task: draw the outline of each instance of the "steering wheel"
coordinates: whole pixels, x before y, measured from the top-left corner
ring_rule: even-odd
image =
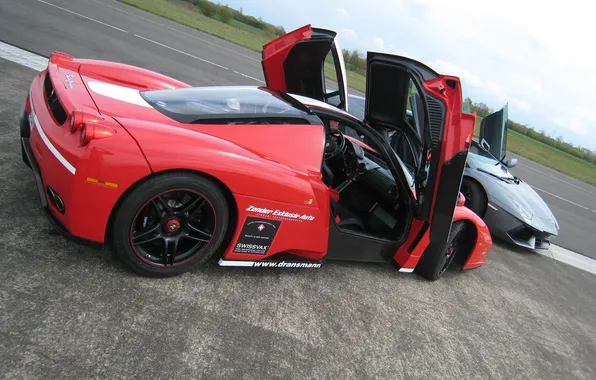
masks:
[[[327,133],[326,138],[325,146],[324,155],[325,160],[328,160],[342,154],[343,151],[346,145],[346,140],[343,134],[339,131],[335,131]]]

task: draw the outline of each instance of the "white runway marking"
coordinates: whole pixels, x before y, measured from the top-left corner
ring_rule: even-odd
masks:
[[[571,183],[553,176],[552,175],[531,167],[530,166],[519,163],[518,165],[539,173],[556,180],[561,182],[578,189],[593,195],[596,195],[596,193],[577,185]]]
[[[0,40],[0,58],[6,59],[13,62],[30,68],[37,71],[40,71],[46,68],[48,64],[48,58],[43,57],[41,56],[27,51],[2,42]]]
[[[120,31],[124,33],[128,33],[128,31],[119,28],[101,21],[91,18],[70,10],[42,0],[37,0],[37,1],[56,8],[75,15],[89,20],[103,25],[114,29]]]
[[[552,244],[548,250],[536,250],[536,252],[542,255],[567,264],[591,273],[596,275],[596,260]]]
[[[263,84],[267,83],[266,82],[259,79],[242,73],[237,71],[234,71],[234,73],[235,73],[253,80],[257,81]]]
[[[229,70],[229,68],[207,60],[201,58],[185,52],[174,48],[169,46],[155,41],[139,35],[135,34],[135,36],[139,38],[158,45],[167,48],[171,50],[190,57],[215,66],[226,70]]]
[[[551,196],[569,203],[586,210],[589,211],[595,212],[596,214],[596,211],[591,209],[587,207],[574,202],[566,199],[557,195],[551,193],[541,189],[535,187],[531,187],[534,189],[538,191],[546,194]]]
[[[97,0],[90,0],[92,1],[105,6],[126,14],[130,15],[134,17],[148,22],[168,29],[177,33],[182,34],[189,37],[200,41],[207,44],[218,47],[220,49],[225,50],[248,59],[258,62],[260,62],[260,60],[241,53],[236,51],[217,44],[182,31],[149,19],[135,14],[102,2]]]

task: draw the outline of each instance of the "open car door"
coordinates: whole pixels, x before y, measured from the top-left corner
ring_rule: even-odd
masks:
[[[264,45],[262,55],[262,65],[267,87],[292,94],[300,95],[323,101],[347,111],[347,81],[343,56],[336,32],[317,28],[306,25]],[[327,79],[326,76],[334,79]]]
[[[484,148],[485,148],[495,157],[502,159],[506,153],[507,132],[508,110],[508,105],[505,105],[503,108],[487,116],[481,121],[480,128],[479,140]]]
[[[407,164],[412,167],[416,185],[417,218],[430,223],[430,243],[441,244],[446,242],[449,236],[466,160],[474,129],[475,115],[463,113],[463,104],[461,84],[458,77],[441,75],[425,65],[409,58],[386,54],[368,52],[367,57],[367,82],[365,108],[365,121],[382,135],[392,146],[395,152],[401,157],[401,150],[410,152],[411,157],[402,157]]]

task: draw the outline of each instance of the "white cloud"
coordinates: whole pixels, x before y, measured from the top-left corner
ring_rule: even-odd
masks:
[[[348,11],[344,8],[338,8],[335,10],[343,16],[346,17],[350,17],[350,15]]]
[[[373,43],[376,48],[380,51],[382,52],[386,52],[387,50],[385,46],[385,43],[383,38],[379,37],[375,37],[373,40]]]
[[[432,65],[433,68],[442,74],[446,74],[456,76],[460,78],[466,85],[475,87],[480,89],[484,87],[484,83],[478,75],[473,74],[466,70],[450,62],[441,59],[437,59]]]
[[[352,41],[357,40],[359,37],[357,33],[352,29],[344,28],[340,36],[341,39],[344,39]]]
[[[594,131],[594,126],[596,126],[596,111],[589,108],[575,106],[560,111],[559,115],[563,115],[565,117],[557,116],[552,119],[554,123],[566,129],[583,136],[590,136],[590,130]]]
[[[554,123],[566,129],[582,136],[588,136],[588,129],[586,125],[580,120],[576,118],[563,119],[561,118],[553,118]]]
[[[515,98],[513,98],[509,100],[509,102],[510,106],[515,109],[523,111],[530,111],[532,107],[531,106],[529,102],[523,99]]]

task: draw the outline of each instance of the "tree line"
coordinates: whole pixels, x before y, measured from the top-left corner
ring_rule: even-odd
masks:
[[[216,19],[229,25],[234,20],[261,30],[266,34],[274,37],[278,37],[287,33],[282,26],[277,26],[273,25],[253,16],[243,14],[242,8],[238,10],[232,8],[227,5],[218,4],[208,0],[185,0],[188,2],[197,6],[200,13],[210,18]]]
[[[538,131],[533,128],[509,119],[507,123],[507,129],[512,130],[526,136],[552,147],[572,155],[578,158],[591,163],[596,164],[596,152],[586,148],[574,145],[563,140],[563,136],[552,137],[546,134],[544,130]],[[466,98],[470,101],[472,111],[477,113],[478,116],[484,118],[495,111],[482,102],[475,103],[470,98]]]

